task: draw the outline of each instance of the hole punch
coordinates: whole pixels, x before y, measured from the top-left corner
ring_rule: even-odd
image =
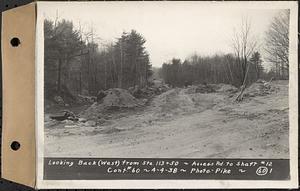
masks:
[[[11,144],[11,149],[15,151],[19,150],[21,146],[19,142],[17,141],[13,141]]]
[[[20,45],[18,44],[22,44],[21,43],[19,39],[20,38],[13,37],[15,38],[12,38],[10,42],[13,47],[16,47]]]

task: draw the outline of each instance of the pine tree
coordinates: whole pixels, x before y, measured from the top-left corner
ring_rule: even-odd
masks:
[[[260,53],[256,51],[256,52],[253,53],[251,59],[250,57],[250,61],[254,66],[257,78],[258,79],[260,79],[264,69],[262,65],[262,61]]]

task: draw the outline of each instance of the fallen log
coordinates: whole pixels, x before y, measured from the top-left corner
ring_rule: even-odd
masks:
[[[51,116],[50,117],[51,119],[59,121],[63,121],[69,119],[67,120],[78,121],[78,119],[75,115],[75,114],[69,111],[63,111],[64,113],[63,115]]]

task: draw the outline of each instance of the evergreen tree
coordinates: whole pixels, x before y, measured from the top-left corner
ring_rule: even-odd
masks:
[[[122,88],[128,88],[136,85],[142,87],[148,85],[148,81],[152,74],[149,56],[145,46],[146,41],[144,37],[135,30],[130,31],[129,33],[125,32],[114,42],[106,44],[97,44],[94,40],[96,36],[93,29],[88,33],[75,29],[72,22],[64,20],[57,21],[44,20],[44,37],[45,55],[44,59],[45,79],[45,91],[46,97],[52,98],[56,95],[66,98],[67,93],[69,96],[78,94],[91,95],[96,95],[99,90],[104,90],[117,87]]]
[[[256,51],[256,52],[253,53],[251,58],[250,59],[251,64],[254,65],[255,70],[257,78],[258,79],[260,79],[261,75],[262,74],[264,69],[262,65],[262,61],[260,53]]]

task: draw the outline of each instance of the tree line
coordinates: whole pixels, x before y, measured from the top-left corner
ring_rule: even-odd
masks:
[[[266,60],[267,59],[272,65],[272,71],[277,79],[288,79],[289,75],[289,26],[290,16],[290,12],[288,9],[280,12],[274,17],[271,23],[267,32],[266,33],[266,39],[265,37],[266,45],[265,50],[267,54]]]
[[[288,79],[289,73],[289,19],[289,10],[282,10],[273,19],[265,36],[264,50],[267,54],[266,55],[265,61],[271,64],[271,68],[269,70],[265,70],[263,66],[263,60],[260,52],[258,51],[261,45],[254,34],[251,29],[251,22],[247,18],[243,19],[239,28],[235,29],[231,41],[232,53],[225,55],[216,55],[208,57],[203,57],[199,55],[194,55],[182,61],[176,58],[164,63],[160,71],[160,75],[164,80],[167,83],[173,86],[182,86],[186,84],[199,83],[226,83],[241,87],[241,93],[246,86],[259,79]]]
[[[242,71],[243,69],[241,64],[239,64],[238,60],[235,56],[231,54],[221,55],[216,55],[209,57],[202,57],[196,54],[184,60],[183,62],[179,59],[174,58],[170,61],[163,64],[160,73],[165,82],[173,86],[183,86],[193,84],[219,83],[223,83],[232,84],[236,86],[241,86],[244,79]],[[247,83],[251,83],[255,81],[265,75],[262,64],[262,60],[259,52],[255,52],[252,56],[250,66],[248,73]]]
[[[97,38],[92,28],[89,32],[83,32],[81,27],[76,29],[71,21],[55,19],[57,20],[44,20],[44,66],[45,74],[44,78],[45,84],[45,94],[50,98],[57,94],[64,98],[79,94],[86,95],[96,95],[99,90],[105,90],[111,88],[126,88],[134,86],[138,86],[142,87],[147,85],[148,81],[152,74],[149,55],[145,47],[145,38],[135,30],[128,32],[123,32],[121,36],[116,38],[115,42],[101,44],[96,42]]]
[[[87,32],[83,30],[81,26],[75,28],[71,21],[55,19],[56,20],[44,20],[44,39],[45,95],[51,98],[55,95],[59,95],[64,98],[79,94],[86,95],[96,95],[99,90],[105,90],[111,88],[127,88],[135,86],[143,87],[148,85],[149,79],[153,73],[150,62],[149,55],[145,47],[146,40],[141,34],[134,30],[128,32],[124,32],[113,42],[100,44],[99,39],[92,28]],[[244,87],[261,78],[266,79],[274,78],[277,79],[288,79],[289,59],[289,10],[283,10],[274,17],[265,36],[265,42],[263,50],[267,53],[265,59],[262,59],[260,46],[251,29],[251,22],[247,19],[243,19],[240,26],[234,30],[231,43],[232,50],[232,54],[208,56],[194,55],[182,60],[176,58],[164,63],[159,71],[161,77],[167,83],[174,86],[182,86],[186,84],[197,83],[226,83]],[[272,67],[267,73],[263,67],[263,61],[271,63]]]

